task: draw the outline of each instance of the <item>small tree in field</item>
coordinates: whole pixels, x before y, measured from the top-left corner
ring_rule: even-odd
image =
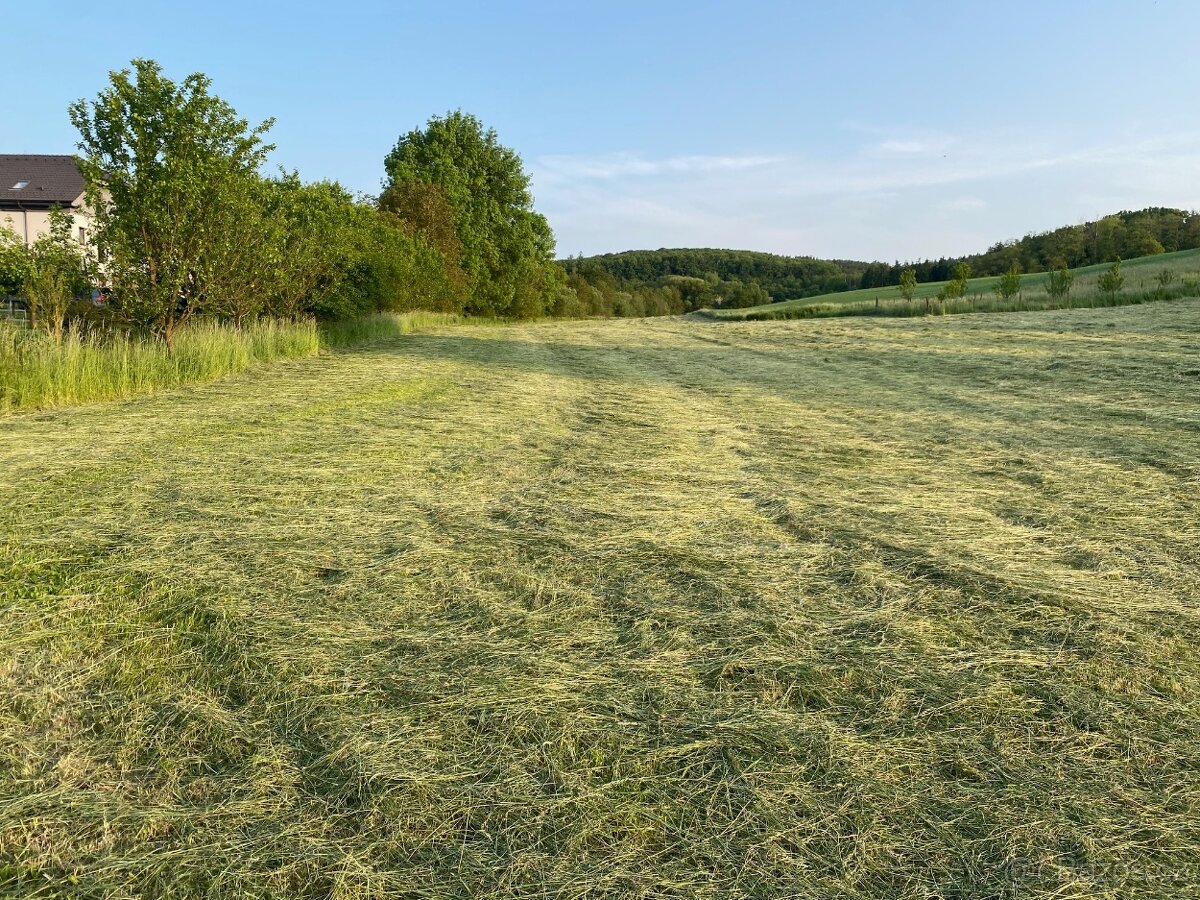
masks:
[[[1124,285],[1124,277],[1121,271],[1121,261],[1118,257],[1106,272],[1101,275],[1098,281],[1098,288],[1109,295],[1110,301],[1115,300],[1116,294],[1122,290]]]
[[[1068,298],[1071,289],[1075,278],[1074,274],[1068,269],[1063,261],[1057,269],[1049,273],[1047,284],[1047,291],[1050,297],[1058,301]]]
[[[1164,298],[1168,296],[1168,290],[1175,279],[1175,273],[1168,269],[1161,269],[1155,277],[1158,287],[1156,292],[1158,296]]]
[[[899,281],[899,288],[900,292],[906,301],[911,302],[914,296],[917,284],[916,271],[912,268],[908,268],[901,273]]]
[[[1021,278],[1019,266],[1014,262],[1010,267],[999,279],[994,289],[998,298],[1003,301],[1007,301],[1018,294],[1021,288]]]
[[[57,344],[61,342],[69,305],[75,294],[86,287],[84,249],[71,237],[72,219],[68,214],[56,209],[50,212],[50,231],[37,239],[29,251],[29,260],[23,286],[30,313],[30,324],[44,329]]]
[[[960,263],[955,267],[953,278],[945,284],[938,294],[938,300],[943,301],[962,298],[965,294],[967,289],[967,282],[971,274],[971,266],[966,263]],[[928,310],[930,304],[926,299],[926,309]]]

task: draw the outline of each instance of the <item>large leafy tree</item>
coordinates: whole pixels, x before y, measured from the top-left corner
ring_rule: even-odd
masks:
[[[547,220],[533,209],[530,180],[517,153],[501,144],[494,129],[487,129],[472,115],[458,111],[430,119],[426,127],[404,134],[384,161],[387,177],[382,201],[388,208],[428,234],[429,242],[449,258],[455,256],[468,282],[469,298],[466,310],[474,314],[528,316],[541,314],[548,308],[560,289],[562,277],[553,262],[554,240]],[[445,239],[445,223],[451,216],[458,247]]]
[[[227,284],[235,256],[242,271],[251,271],[242,248],[232,246],[239,239],[247,195],[257,184],[258,170],[271,148],[261,139],[272,123],[269,119],[254,129],[226,102],[210,93],[210,79],[196,72],[177,84],[163,76],[158,63],[138,58],[129,69],[110,73],[110,85],[93,101],[79,100],[70,107],[70,117],[80,134],[81,165],[97,220],[97,243],[118,304],[131,323],[143,326],[171,344],[178,327],[203,306],[220,306],[216,292],[246,288]]]

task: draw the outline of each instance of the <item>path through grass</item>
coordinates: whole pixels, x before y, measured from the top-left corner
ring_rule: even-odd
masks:
[[[0,894],[47,897],[755,897],[1181,897],[1200,890],[1200,402],[1200,301],[1146,307],[1004,316],[731,324],[657,320],[462,327],[264,368],[219,382],[116,404],[8,417],[0,428]]]

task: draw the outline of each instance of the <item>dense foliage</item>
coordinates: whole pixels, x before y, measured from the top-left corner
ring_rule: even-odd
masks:
[[[561,283],[561,272],[553,264],[554,239],[547,220],[534,210],[528,175],[517,152],[500,144],[496,133],[471,115],[458,111],[430,119],[425,129],[414,130],[402,136],[384,162],[388,180],[380,205],[410,224],[455,263],[468,291],[466,311],[473,314],[530,317],[544,314],[551,308]]]
[[[607,289],[662,299],[668,306],[679,306],[678,312],[709,306],[741,307],[856,288],[866,264],[861,262],[780,256],[761,252],[711,249],[660,249],[565,259],[563,264],[568,273],[603,291]],[[680,293],[677,304],[673,289]]]
[[[516,167],[504,189],[525,203],[520,215],[469,185],[393,184],[383,201],[355,197],[335,181],[304,182],[297,173],[261,174],[270,145],[263,142],[271,120],[253,128],[210,90],[210,80],[197,72],[175,85],[152,60],[134,60],[131,70],[110,73],[109,84],[94,100],[72,103],[70,118],[79,131],[80,165],[96,217],[95,257],[85,269],[89,279],[73,291],[84,296],[88,287],[108,287],[106,308],[88,311],[89,318],[118,330],[156,336],[172,345],[179,327],[195,317],[243,325],[258,319],[352,318],[378,312],[425,310],[490,314],[541,314],[560,287],[563,272],[548,263],[554,242],[544,218],[533,213],[519,159],[468,116],[456,116],[479,132],[483,149]],[[30,296],[36,253],[8,240],[0,248],[0,289]],[[468,173],[496,183],[503,166]],[[534,252],[523,255],[514,236],[532,235]],[[472,223],[475,228],[460,240],[454,222]],[[497,221],[511,224],[508,234],[495,227]],[[400,171],[399,149],[389,164]]]
[[[254,190],[258,171],[271,147],[261,139],[272,123],[267,121],[252,129],[226,102],[209,93],[210,80],[199,72],[187,76],[179,86],[162,75],[160,67],[151,60],[134,60],[133,69],[110,73],[110,84],[93,102],[77,101],[70,109],[71,120],[80,133],[81,167],[97,222],[97,243],[121,309],[130,322],[163,337],[170,344],[177,328],[203,307],[221,304],[228,295],[259,290],[255,280],[261,268],[247,256],[256,249],[246,238],[247,218],[256,208]]]
[[[60,297],[68,281],[77,296],[106,283],[111,301],[97,318],[123,331],[156,335],[171,344],[179,326],[196,316],[242,325],[262,317],[344,319],[377,312],[419,309],[484,316],[647,316],[684,313],[703,308],[743,308],[855,289],[899,285],[908,297],[919,283],[944,281],[943,300],[960,295],[967,271],[984,276],[1009,274],[1005,287],[1015,287],[1018,272],[1056,271],[1056,287],[1070,268],[1200,246],[1200,214],[1163,208],[1126,212],[997,245],[976,256],[891,264],[715,249],[660,249],[553,260],[554,239],[548,221],[534,209],[529,177],[519,156],[473,116],[457,110],[403,135],[384,161],[385,187],[378,199],[355,197],[336,182],[304,183],[296,173],[263,176],[270,120],[253,127],[210,90],[210,79],[197,72],[174,84],[151,60],[134,60],[131,69],[110,73],[109,85],[93,100],[73,103],[69,114],[80,133],[81,166],[96,219],[94,256],[81,261],[46,245],[38,252],[0,234],[0,293]],[[41,319],[51,332],[62,332],[61,300],[42,301],[54,313]],[[78,285],[81,263],[91,282]]]

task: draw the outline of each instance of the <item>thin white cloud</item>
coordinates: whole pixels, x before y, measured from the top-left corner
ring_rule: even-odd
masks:
[[[723,171],[735,171],[764,166],[783,161],[781,156],[710,156],[700,155],[678,156],[654,160],[634,154],[625,153],[596,157],[550,156],[539,158],[538,167],[545,175],[560,178],[575,178],[608,179],[626,176],[650,176],[666,174],[686,174]]]
[[[1086,145],[1016,133],[1003,135],[868,138],[855,153],[821,158],[765,155],[727,156],[686,155],[657,158],[631,153],[594,157],[555,156],[537,160],[532,167],[537,198],[558,234],[561,253],[609,251],[637,247],[686,246],[732,247],[833,257],[888,260],[973,252],[997,241],[1127,208],[1151,205],[1200,206],[1200,133],[1180,133]],[[889,141],[907,143],[908,150],[885,152],[880,148]]]
[[[965,212],[985,209],[988,205],[986,201],[978,197],[967,196],[953,198],[945,201],[941,205],[941,209],[949,211],[956,211]]]
[[[879,145],[879,149],[885,153],[908,154],[916,154],[928,152],[932,147],[931,143],[920,140],[910,140],[890,139],[883,142]]]

